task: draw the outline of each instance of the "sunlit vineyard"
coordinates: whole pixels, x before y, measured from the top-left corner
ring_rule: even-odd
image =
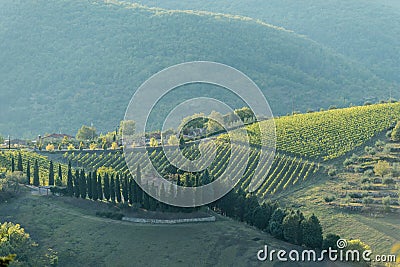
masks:
[[[346,153],[363,144],[375,135],[387,129],[400,119],[400,103],[390,103],[388,104],[381,104],[353,107],[342,109],[333,109],[326,111],[280,117],[275,119],[276,131],[276,145],[278,151],[292,155],[296,155],[316,160],[320,159],[325,160],[336,158]],[[250,142],[256,142],[260,140],[257,137],[259,130],[258,124],[247,125],[250,136]],[[270,122],[264,121],[259,125],[267,134],[271,131]],[[219,137],[227,139],[227,135]]]
[[[319,161],[338,157],[363,144],[376,134],[390,128],[393,122],[400,119],[400,103],[391,103],[339,109],[275,118],[277,141],[277,152],[271,166],[262,166],[263,182],[255,193],[261,197],[267,197],[289,189],[313,178],[315,173],[322,169]],[[152,175],[153,168],[167,179],[176,180],[176,174],[183,173],[172,165],[161,148],[136,148],[125,159],[122,151],[114,150],[82,151],[78,150],[63,152],[62,156],[55,157],[57,161],[62,160],[61,165],[64,184],[67,171],[67,165],[69,161],[75,169],[84,169],[89,171],[104,169],[127,175],[129,171],[126,160],[133,166],[141,165],[144,175]],[[248,190],[258,162],[260,152],[255,146],[249,150],[239,142],[235,144],[239,149],[239,153],[231,156],[231,145],[224,141],[226,134],[218,137],[215,157],[210,165],[203,162],[211,176],[216,178],[220,177],[227,167],[229,160],[233,163],[235,173],[244,173],[238,185],[244,190]],[[32,169],[34,161],[38,161],[40,177],[41,181],[47,180],[50,162],[49,158],[34,152],[22,151],[23,167],[25,171],[29,160]],[[19,151],[2,151],[0,155],[0,167],[9,168],[13,157],[16,162]],[[193,159],[200,156],[198,148],[193,144],[185,147],[182,151],[186,158]],[[248,126],[251,142],[256,143],[259,130],[257,124]],[[214,149],[210,142],[205,145],[206,154]],[[266,128],[270,122],[264,121],[260,123],[262,130]],[[179,152],[175,151],[171,156],[176,158]],[[59,162],[54,162],[55,173]],[[53,153],[49,153],[50,159]],[[147,156],[151,161],[146,160]]]
[[[22,151],[0,151],[0,167],[10,170],[11,163],[13,157],[16,165],[17,163],[18,154],[21,153],[22,159],[23,171],[26,175],[27,166],[29,161],[31,172],[33,174],[34,163],[36,159],[38,162],[40,182],[45,181],[45,185],[48,181],[50,161],[47,157],[34,152]],[[67,168],[65,164],[54,162],[54,171],[58,174],[58,166],[61,166],[63,182],[66,182]]]
[[[293,157],[282,154],[276,154],[272,164],[269,169],[266,165],[262,171],[264,181],[256,192],[259,197],[266,197],[284,191],[301,184],[312,177],[320,169],[320,165],[298,157]],[[103,167],[111,169],[118,172],[125,173],[129,171],[122,153],[113,151],[98,152],[100,153],[72,152],[64,154],[65,163],[70,161],[73,166],[84,168],[90,171]],[[151,175],[152,169],[145,157],[149,156],[152,166],[167,179],[171,179],[171,173],[178,173],[170,163],[161,149],[153,149],[147,152],[143,149],[139,149],[127,157],[129,162],[133,166],[140,164],[143,171],[146,175]],[[238,185],[247,192],[252,177],[253,178],[256,169],[260,152],[255,149],[251,149],[248,158],[241,153],[232,159],[236,173],[242,172],[243,176]],[[224,145],[218,145],[217,150],[216,157],[207,169],[212,177],[217,178],[224,172],[230,158],[230,146]],[[196,148],[183,149],[183,154],[191,154],[195,153]],[[246,152],[244,147],[241,147],[239,151]]]

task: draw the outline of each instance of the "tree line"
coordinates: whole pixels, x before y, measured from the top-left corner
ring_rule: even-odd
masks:
[[[323,230],[319,220],[314,214],[306,217],[301,211],[282,207],[276,202],[267,201],[261,204],[255,194],[247,194],[241,187],[232,190],[220,199],[208,204],[209,208],[221,214],[246,223],[270,234],[276,238],[295,244],[318,249],[328,246],[335,246],[335,241],[340,237],[336,235],[328,235],[323,239]],[[191,212],[199,208],[182,208],[173,206],[160,202],[148,194],[140,187],[142,174],[140,164],[136,167],[135,180],[130,174],[114,172],[105,172],[101,173],[96,170],[87,172],[83,169],[73,169],[70,161],[68,164],[67,181],[64,187],[60,163],[58,167],[58,176],[55,180],[54,164],[50,160],[47,183],[52,186],[51,191],[61,195],[84,199],[90,199],[94,201],[104,201],[139,207],[150,211]],[[200,173],[170,173],[177,176],[176,184],[182,186],[198,186],[210,183],[213,179],[208,171]],[[33,169],[33,179],[31,184],[30,163],[28,160],[26,171],[26,184],[40,185],[39,176],[39,169],[37,159],[35,159]],[[23,171],[22,159],[21,154],[18,154],[16,167],[13,157],[11,163],[11,170]],[[145,184],[155,194],[167,194],[167,189],[163,186],[158,189],[153,185]]]

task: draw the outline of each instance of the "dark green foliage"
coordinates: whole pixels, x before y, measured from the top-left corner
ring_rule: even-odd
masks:
[[[253,214],[257,207],[259,207],[259,205],[257,197],[254,195],[256,194],[252,194],[246,198],[245,199],[245,206],[244,221],[248,223],[248,224],[252,224],[253,222]]]
[[[194,184],[194,175],[190,173],[186,173],[183,175],[184,185],[184,186],[189,187],[193,186]]]
[[[304,1],[282,0],[274,0],[261,2],[257,0],[241,1],[204,1],[200,0],[192,1],[184,1],[174,0],[164,1],[144,0],[140,2],[146,5],[175,9],[205,10],[209,11],[247,16],[265,21],[274,25],[278,25],[305,35],[309,38],[331,49],[360,62],[380,76],[387,79],[400,81],[398,75],[400,66],[398,56],[400,51],[396,37],[400,35],[400,20],[398,14],[398,0],[381,2],[373,1],[362,2],[358,1],[318,1],[308,0]],[[379,32],[379,35],[371,36],[370,32]],[[386,99],[390,96],[388,91]]]
[[[110,199],[110,182],[108,173],[105,173],[104,178],[104,198],[109,201]]]
[[[330,246],[333,249],[337,249],[337,242],[340,238],[341,237],[335,234],[329,234],[323,239],[322,248],[324,250],[328,250]]]
[[[20,152],[18,154],[17,167],[17,171],[23,172],[23,167],[22,156]]]
[[[27,180],[27,184],[29,185],[32,183],[30,182],[31,176],[31,172],[30,161],[27,162],[26,174]]]
[[[144,190],[143,193],[143,208],[147,210],[151,209],[150,208],[150,197]],[[150,187],[149,186],[147,182],[146,183],[146,189]]]
[[[67,188],[61,188],[57,186],[53,187],[51,187],[50,190],[53,195],[58,194],[61,196],[66,196],[68,195],[68,191]]]
[[[99,200],[103,200],[103,193],[102,178],[100,174],[98,175],[97,188],[97,195]]]
[[[270,215],[267,210],[267,209],[261,206],[259,206],[254,210],[252,222],[253,220],[253,225],[260,229],[261,230],[265,231],[267,229],[269,220],[268,217]]]
[[[74,196],[78,198],[79,196],[80,198],[80,187],[81,189],[80,182],[80,174],[78,169],[75,170],[74,181],[74,187],[73,185],[74,191]]]
[[[286,215],[286,212],[281,208],[279,208],[275,210],[271,217],[269,224],[269,231],[271,234],[273,236],[279,239],[283,239],[284,238],[283,231],[283,226],[282,224],[284,219]]]
[[[14,172],[15,170],[15,164],[14,157],[12,157],[11,162],[11,172]]]
[[[143,196],[144,192],[142,188],[141,189],[142,184],[141,179],[141,169],[140,164],[138,164],[136,172],[136,178],[137,182],[136,185],[137,191],[137,203],[143,205],[144,199],[143,201]]]
[[[169,191],[168,193],[174,197],[176,196],[176,193],[175,188],[173,183],[171,182],[170,186]]]
[[[80,196],[81,198],[85,199],[87,195],[87,189],[90,184],[87,184],[86,181],[86,177],[84,169],[83,168],[80,172],[79,179],[79,184],[80,190],[79,188]]]
[[[91,199],[96,200],[98,200],[97,182],[97,172],[95,171],[92,172],[91,185],[88,184],[88,187],[91,186],[92,194],[93,198]]]
[[[120,175],[118,174],[116,175],[115,186],[115,196],[118,203],[121,203],[122,202],[121,193],[120,179]]]
[[[151,211],[155,211],[157,209],[158,205],[158,201],[155,198],[151,197],[157,194],[157,189],[154,183],[155,182],[153,182],[150,188],[151,196],[149,196],[149,201],[150,203],[149,208]]]
[[[53,163],[54,162],[50,161],[49,166],[49,173],[48,184],[51,186],[53,186],[55,181],[54,178],[54,168]]]
[[[73,177],[72,173],[71,162],[69,162],[68,165],[67,182],[67,192],[68,196],[73,196],[74,192],[73,181]]]
[[[115,199],[116,195],[115,193],[116,187],[114,179],[114,175],[111,175],[110,190],[110,196],[111,202],[115,203]]]
[[[285,217],[282,223],[283,229],[283,236],[285,240],[293,244],[301,245],[303,240],[302,239],[302,230],[301,223],[303,219],[303,215],[298,211],[296,212],[292,210],[285,216]]]
[[[323,238],[322,233],[322,227],[317,217],[314,214],[307,218],[307,219],[303,220],[301,226],[302,226],[303,238],[303,244],[308,247],[318,249],[322,247]]]
[[[93,199],[93,195],[92,182],[92,174],[93,173],[89,172],[86,179],[87,181],[86,180],[87,185],[89,185],[87,189],[88,197],[89,199]]]
[[[296,109],[304,110],[308,108],[327,107],[332,104],[343,105],[343,96],[348,101],[361,101],[367,92],[371,95],[381,97],[389,94],[379,88],[388,88],[388,83],[379,79],[363,65],[342,56],[342,49],[337,53],[307,38],[253,21],[246,21],[214,15],[195,15],[172,12],[165,14],[143,8],[128,9],[117,4],[111,7],[107,4],[89,1],[74,1],[64,2],[39,0],[39,2],[22,4],[13,0],[7,4],[6,13],[0,17],[0,25],[6,25],[19,20],[12,32],[3,32],[1,47],[2,66],[7,70],[0,73],[0,79],[4,84],[1,90],[2,98],[9,100],[2,103],[6,120],[0,132],[9,131],[20,135],[37,131],[54,131],[54,122],[68,118],[68,124],[59,126],[61,131],[76,131],[86,119],[76,115],[81,108],[85,106],[85,118],[96,118],[93,122],[99,129],[106,129],[122,115],[126,106],[124,96],[155,72],[180,62],[202,59],[223,62],[246,72],[262,88],[268,88],[274,113],[283,114],[292,111],[286,96],[295,92],[307,92],[307,94],[298,94]],[[160,109],[167,110],[183,100],[205,94],[200,90],[193,92],[183,92],[168,99]],[[44,112],[34,106],[36,102],[27,97],[23,99],[12,97],[12,93],[18,91],[22,95],[31,95],[34,88],[36,98],[57,108]],[[397,80],[399,61],[393,61],[399,53],[395,49],[387,59],[394,63],[383,71],[390,71]],[[334,44],[346,51],[347,37]],[[18,46],[14,35],[30,39]],[[280,17],[263,9],[269,21]],[[77,24],[87,26],[74,28],[69,26],[72,15]],[[377,56],[373,62],[374,68],[386,61]],[[36,57],[52,50],[53,56]],[[320,30],[320,24],[312,21],[313,28]],[[23,72],[15,62],[24,62]],[[396,40],[396,31],[389,36],[391,40]],[[108,49],[108,57],[97,56],[102,54]],[[293,16],[290,21],[299,21],[298,16]],[[90,87],[95,81],[97,91]],[[228,94],[221,93],[217,96],[224,98]],[[288,12],[280,18],[288,18],[287,14],[296,12]],[[82,94],[79,99],[73,98],[78,93]],[[75,36],[66,41],[65,36]],[[164,44],[171,44],[167,51]],[[57,24],[57,32],[51,29]],[[46,79],[34,79],[36,75]],[[363,42],[356,38],[357,45]],[[375,45],[374,49],[379,49],[381,45]],[[109,84],[116,84],[111,90]],[[298,29],[302,31],[304,27],[300,25]],[[103,96],[105,91],[111,96]],[[243,106],[235,102],[237,108]],[[395,26],[386,28],[394,29],[399,28]],[[290,23],[287,28],[294,29]],[[358,51],[357,47],[349,50]]]
[[[62,181],[63,179],[62,175],[62,171],[61,164],[59,164],[58,167],[58,177],[56,183],[57,186],[62,186]]]
[[[33,180],[33,184],[34,186],[38,186],[40,185],[39,176],[39,170],[38,163],[37,159],[35,159],[34,166]]]
[[[185,143],[184,139],[182,135],[180,135],[179,140],[179,145],[180,149],[183,149],[185,145]]]
[[[129,204],[132,205],[134,201],[134,194],[133,196],[134,190],[134,184],[133,179],[129,179],[128,192],[128,196]]]
[[[127,175],[125,174],[123,179],[122,186],[122,193],[124,201],[124,203],[128,203],[129,199],[129,195],[128,180]]]
[[[166,193],[164,183],[162,183],[161,186],[159,193],[159,195],[160,199],[164,199],[166,195]],[[167,205],[166,204],[159,201],[158,206],[159,206],[161,211],[165,211],[167,209]]]

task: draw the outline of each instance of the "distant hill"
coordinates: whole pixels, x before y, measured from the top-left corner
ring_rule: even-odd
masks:
[[[258,84],[267,97],[275,114],[285,114],[292,111],[292,107],[301,111],[311,108],[315,109],[332,105],[347,106],[350,102],[361,103],[368,99],[388,99],[390,84],[377,76],[359,63],[349,60],[333,51],[307,38],[292,32],[248,18],[230,16],[200,12],[169,11],[116,3],[106,4],[100,1],[73,0],[69,1],[8,1],[0,1],[0,93],[1,97],[0,134],[29,137],[54,131],[72,134],[83,124],[92,124],[101,131],[112,130],[122,118],[126,107],[135,89],[150,76],[168,66],[186,61],[201,60],[216,61],[230,65],[244,72]],[[207,90],[182,90],[159,106],[165,111],[181,100],[207,92]],[[393,92],[393,97],[399,97],[400,92]],[[225,93],[219,91],[218,95],[224,98]]]
[[[391,81],[400,82],[400,0],[384,0],[380,1],[370,0],[350,0],[346,1],[340,0],[306,0],[302,1],[294,0],[218,0],[214,1],[192,0],[183,1],[177,0],[160,1],[154,0],[140,0],[140,2],[150,6],[157,6],[174,9],[185,9],[204,10],[248,16],[259,19],[269,23],[287,28],[304,35],[344,55],[361,62],[370,68],[378,75]]]

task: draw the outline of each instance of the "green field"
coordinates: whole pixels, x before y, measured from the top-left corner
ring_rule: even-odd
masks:
[[[217,221],[210,223],[185,224],[177,225],[160,225],[138,224],[95,217],[96,205],[92,201],[78,199],[73,202],[54,197],[34,196],[27,194],[6,204],[0,204],[0,221],[8,221],[17,222],[28,231],[33,239],[37,241],[42,249],[52,248],[58,252],[59,266],[207,266],[259,266],[256,256],[257,251],[266,244],[272,248],[294,248],[294,246],[275,239],[262,232],[244,224],[217,215]],[[273,265],[266,263],[265,266]]]

